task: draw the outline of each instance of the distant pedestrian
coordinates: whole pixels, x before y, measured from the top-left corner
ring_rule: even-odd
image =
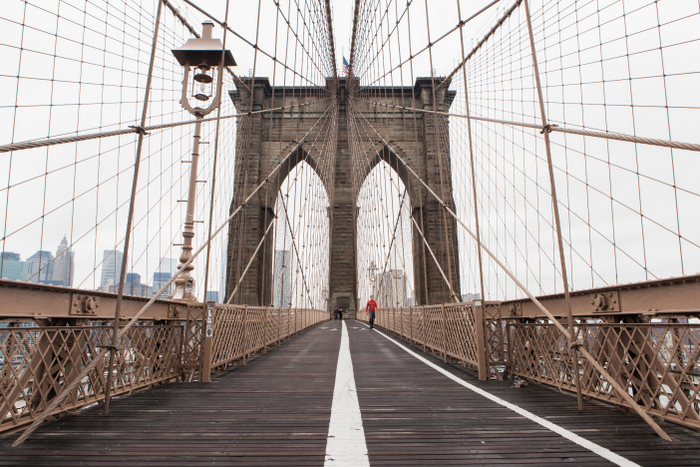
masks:
[[[344,311],[343,308],[339,308],[339,319],[341,320],[343,319],[343,315]]]
[[[334,310],[334,320],[338,320],[339,318],[339,308],[336,306]]]
[[[375,313],[377,309],[377,303],[374,299],[374,295],[370,295],[370,299],[367,303],[366,308],[366,312],[368,316],[369,319],[370,329],[373,329],[374,326],[373,326],[375,318]]]

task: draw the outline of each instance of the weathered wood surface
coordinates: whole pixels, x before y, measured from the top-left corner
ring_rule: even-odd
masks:
[[[19,448],[9,448],[18,434],[0,438],[0,465],[101,466],[123,465],[127,466],[274,465],[323,465],[341,333],[319,328],[328,325],[323,324],[253,359],[245,366],[237,367],[213,377],[211,383],[170,384],[112,401],[110,416],[103,416],[99,406],[75,416],[49,423],[39,429]]]
[[[350,342],[357,388],[371,465],[513,465],[528,464],[609,465],[606,460],[551,431],[455,383],[391,343],[358,325],[356,329],[350,329]],[[638,416],[598,403],[587,401],[584,412],[578,412],[575,395],[562,393],[534,384],[514,389],[510,381],[478,381],[474,372],[455,365],[443,364],[441,358],[430,356],[431,361],[471,383],[641,465],[660,465],[675,466],[700,464],[700,434],[672,424],[662,423],[664,429],[679,442],[669,443],[659,438]],[[426,357],[416,346],[414,351]]]
[[[0,438],[0,465],[64,466],[141,465],[165,466],[232,465],[323,465],[340,337],[340,321],[322,324],[249,362],[246,367],[238,367],[214,377],[211,384],[177,384],[162,386],[113,401],[111,416],[103,416],[99,407],[44,425],[20,448],[8,447],[18,434]],[[601,457],[447,379],[358,322],[347,321],[357,388],[371,465],[498,465],[531,464],[606,465]],[[509,382],[477,382],[472,372],[442,362],[438,357],[430,359],[466,380],[640,464],[677,466],[700,464],[700,434],[665,422],[662,427],[680,442],[668,443],[657,437],[637,416],[589,401],[583,413],[577,413],[575,397],[532,384],[516,390]]]

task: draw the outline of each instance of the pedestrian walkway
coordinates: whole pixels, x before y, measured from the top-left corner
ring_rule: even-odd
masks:
[[[700,461],[700,434],[665,422],[662,427],[678,441],[670,444],[657,437],[645,423],[632,414],[590,401],[581,414],[576,409],[575,397],[535,385],[514,389],[508,381],[477,382],[469,370],[440,361],[361,323],[349,320],[326,322],[241,366],[217,375],[210,384],[168,384],[115,400],[109,417],[102,415],[99,406],[42,426],[21,447],[9,448],[16,434],[0,438],[0,465],[63,466],[151,465],[156,466],[243,465],[341,466],[368,465],[502,465],[525,464],[610,465],[694,465]],[[346,333],[349,361],[343,361],[343,325]],[[353,398],[361,415],[354,416]]]

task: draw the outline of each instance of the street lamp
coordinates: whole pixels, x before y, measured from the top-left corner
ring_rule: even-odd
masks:
[[[326,308],[328,309],[329,290],[326,288],[325,287],[322,291],[322,297],[324,300],[326,304]]]
[[[221,66],[237,66],[230,51],[224,49],[220,40],[212,38],[213,22],[202,23],[202,37],[190,39],[180,48],[171,51],[185,71],[182,85],[181,106],[196,117],[188,193],[186,218],[183,230],[183,241],[179,267],[183,272],[175,281],[175,290],[172,298],[195,302],[194,281],[191,272],[194,268],[192,264],[184,266],[192,257],[192,240],[194,236],[194,212],[197,171],[201,133],[201,119],[219,106],[221,99],[220,92],[223,75]],[[208,107],[202,107],[210,100]],[[190,74],[194,77],[190,83]]]
[[[377,279],[377,273],[378,269],[374,262],[375,261],[371,261],[369,266],[368,268],[369,278],[370,282],[375,282]]]
[[[372,293],[370,294],[374,295],[375,294],[374,285],[377,279],[377,273],[378,269],[373,260],[371,260],[368,269],[368,273],[369,279],[372,284]]]

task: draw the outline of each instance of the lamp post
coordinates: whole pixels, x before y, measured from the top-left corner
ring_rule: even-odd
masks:
[[[375,294],[374,285],[377,279],[377,273],[378,269],[374,261],[372,259],[368,268],[368,273],[369,279],[372,284],[372,295],[374,295]]]
[[[324,299],[326,308],[328,312],[328,306],[329,292],[327,288],[324,288],[322,291],[322,298]]]
[[[230,51],[224,50],[220,40],[212,38],[213,23],[205,21],[202,25],[202,37],[190,39],[180,48],[172,50],[173,55],[185,69],[180,104],[197,119],[194,132],[186,217],[184,224],[182,249],[178,267],[182,272],[175,281],[175,290],[172,298],[188,301],[195,301],[194,282],[191,272],[194,268],[193,264],[185,265],[192,257],[192,240],[194,236],[194,217],[196,186],[202,118],[217,108],[221,103],[222,66],[235,66],[236,63]]]

